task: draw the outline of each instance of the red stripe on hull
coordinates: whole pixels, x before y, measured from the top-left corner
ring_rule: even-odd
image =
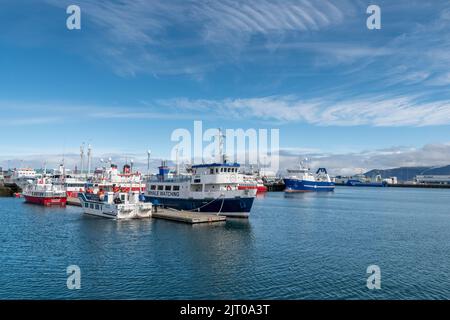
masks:
[[[238,190],[257,190],[256,184],[255,186],[247,186],[239,185],[238,188]]]
[[[238,190],[257,190],[257,193],[262,193],[267,192],[267,187],[263,186],[248,186],[240,185],[239,187],[238,185]]]
[[[258,186],[257,188],[257,192],[260,193],[267,192],[267,190],[268,190],[266,186]]]
[[[62,206],[62,207],[66,206],[67,198],[65,197],[33,197],[35,196],[24,195],[25,201],[28,203],[36,204],[46,206]]]

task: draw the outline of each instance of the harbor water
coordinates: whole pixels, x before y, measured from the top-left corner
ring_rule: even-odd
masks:
[[[450,195],[448,190],[400,188],[365,188],[337,187],[334,192],[301,194],[270,193],[256,199],[249,220],[233,220],[213,225],[190,225],[154,219],[117,221],[83,215],[79,207],[47,208],[23,203],[23,199],[0,198],[0,299],[446,299],[450,298]],[[77,264],[81,270],[81,290],[69,290],[66,284],[67,278],[66,267]],[[366,286],[369,275],[365,272],[369,265],[378,265],[381,270],[381,290],[369,290]]]

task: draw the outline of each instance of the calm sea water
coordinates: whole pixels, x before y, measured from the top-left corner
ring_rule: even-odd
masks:
[[[0,199],[0,298],[81,299],[362,299],[450,299],[450,190],[379,188],[352,188],[342,187],[329,194],[303,194],[286,196],[282,193],[270,193],[256,200],[250,220],[234,220],[218,225],[188,225],[159,220],[114,221],[82,215],[78,207],[48,208],[24,204],[22,199]],[[381,290],[373,291],[366,288],[366,269],[371,263],[381,267]],[[81,290],[68,290],[66,286],[66,268],[74,263],[81,268]]]

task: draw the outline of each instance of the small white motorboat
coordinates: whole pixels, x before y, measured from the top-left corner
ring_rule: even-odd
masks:
[[[148,218],[152,216],[153,204],[148,202],[147,203],[143,202],[139,192],[137,191],[132,191],[130,192],[109,192],[96,194],[86,193],[80,193],[79,196],[84,213],[87,214],[106,218],[119,219],[131,219]]]

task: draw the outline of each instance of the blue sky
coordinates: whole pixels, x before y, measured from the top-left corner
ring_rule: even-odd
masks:
[[[193,129],[193,120],[204,120],[204,127],[241,128],[280,128],[281,148],[285,157],[308,153],[318,159],[328,159],[326,165],[337,168],[345,165],[331,161],[339,156],[348,168],[450,163],[450,3],[446,1],[310,1],[304,0],[262,1],[164,1],[160,0],[146,1],[16,1],[3,0],[0,13],[0,109],[2,113],[3,138],[0,143],[0,165],[7,166],[5,161],[76,153],[82,141],[91,142],[99,156],[105,153],[139,155],[151,147],[156,157],[168,157],[174,143],[170,141],[170,133],[177,128]],[[66,7],[75,3],[81,7],[82,29],[69,31],[66,27]],[[382,30],[368,30],[366,9],[370,3],[380,5],[382,12]],[[379,161],[379,154],[390,155],[390,162]]]

